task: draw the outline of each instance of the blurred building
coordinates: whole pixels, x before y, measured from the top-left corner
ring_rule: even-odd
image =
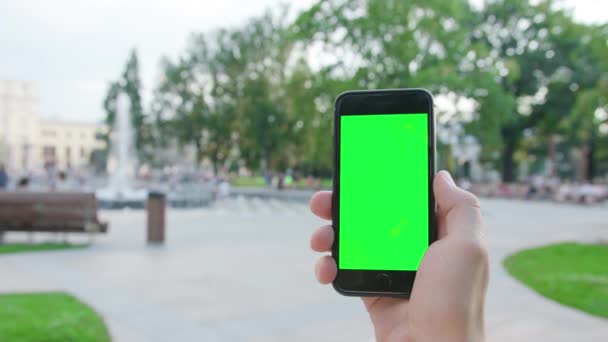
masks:
[[[104,148],[104,144],[98,137],[104,130],[103,125],[88,123],[60,122],[41,118],[39,112],[39,103],[33,82],[17,81],[6,81],[0,80],[0,163],[4,163],[11,172],[28,172],[42,169],[47,165],[55,165],[58,169],[81,168],[88,165],[93,151]]]
[[[39,130],[38,104],[38,100],[34,94],[33,84],[29,82],[9,81],[0,81],[0,159],[10,170],[18,170],[29,169],[35,162],[36,157],[34,151]]]
[[[45,165],[54,165],[61,169],[73,168],[78,169],[82,168],[90,164],[91,160],[91,156],[93,152],[104,148],[104,143],[98,139],[104,128],[100,125],[87,123],[66,122],[47,120],[41,120],[39,125],[40,133],[36,152],[41,159],[36,158],[39,166],[41,161]]]

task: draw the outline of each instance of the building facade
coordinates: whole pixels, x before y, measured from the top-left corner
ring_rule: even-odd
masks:
[[[0,81],[0,163],[4,164],[10,171],[18,173],[26,173],[43,169],[45,166],[52,165],[59,169],[80,169],[89,165],[92,152],[104,148],[104,143],[98,138],[105,130],[103,125],[88,123],[64,122],[45,119],[39,116],[39,102],[35,92],[33,83],[20,81]]]
[[[5,164],[9,169],[16,170],[28,169],[34,164],[35,154],[34,150],[36,145],[37,133],[39,131],[38,100],[34,95],[33,84],[28,82],[8,81],[0,81],[0,161]]]
[[[94,151],[104,148],[104,144],[99,138],[103,129],[99,125],[84,123],[66,122],[47,120],[42,120],[39,125],[40,133],[37,148],[38,157],[37,162],[41,162],[45,165],[55,165],[61,169],[73,168],[78,169],[88,166],[91,161],[91,156]]]

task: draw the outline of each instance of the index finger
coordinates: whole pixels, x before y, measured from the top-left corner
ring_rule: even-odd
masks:
[[[319,191],[312,196],[310,203],[310,208],[313,213],[318,216],[324,219],[331,220],[332,218],[332,191]]]

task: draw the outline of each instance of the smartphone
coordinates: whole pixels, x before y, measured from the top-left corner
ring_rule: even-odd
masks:
[[[428,247],[436,238],[435,205],[432,184],[435,171],[435,127],[433,97],[428,91],[421,89],[393,89],[389,90],[351,91],[340,94],[335,102],[334,121],[334,163],[332,212],[335,237],[332,253],[338,265],[338,274],[332,286],[341,294],[355,296],[384,296],[409,298],[419,265]]]

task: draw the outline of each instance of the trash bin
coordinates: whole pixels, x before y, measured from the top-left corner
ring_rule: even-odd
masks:
[[[163,244],[165,239],[165,222],[166,200],[165,193],[154,191],[149,192],[146,206],[147,210],[147,242],[150,244]]]

